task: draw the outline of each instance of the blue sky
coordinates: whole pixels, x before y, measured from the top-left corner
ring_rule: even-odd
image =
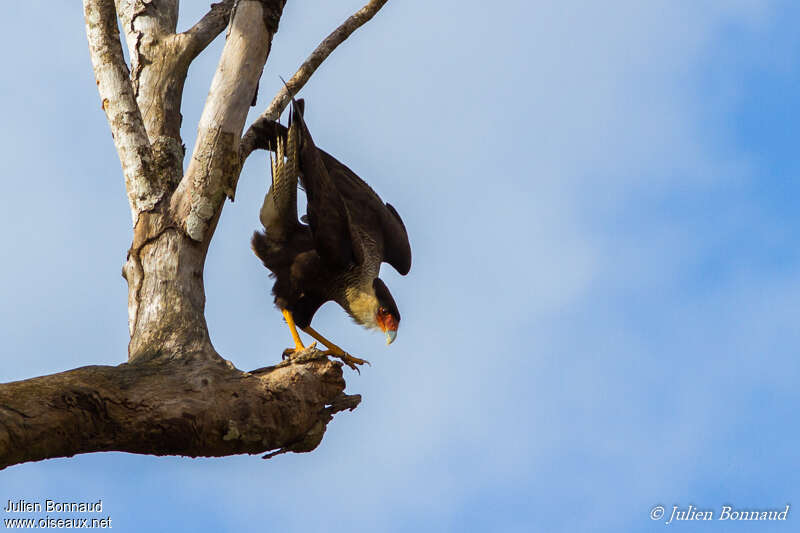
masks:
[[[800,505],[800,461],[796,452],[800,330],[800,215],[795,207],[800,188],[796,142],[800,132],[800,40],[795,29],[800,11],[788,1],[712,1],[506,2],[502,11],[478,1],[392,1],[324,64],[303,92],[315,140],[363,176],[404,215],[414,250],[413,270],[405,279],[387,267],[382,273],[404,316],[397,342],[387,349],[381,337],[358,328],[332,303],[315,317],[315,327],[374,365],[348,380],[348,390],[365,398],[357,411],[336,416],[319,448],[311,454],[195,460],[106,453],[20,465],[0,472],[0,499],[103,499],[116,531],[664,531],[790,531],[798,519],[793,508],[788,523],[664,523],[648,518],[652,506],[767,508]],[[2,115],[0,174],[7,196],[0,218],[6,253],[0,265],[0,332],[5,356],[0,381],[9,381],[86,365],[123,363],[127,346],[126,287],[119,273],[132,235],[122,176],[93,82],[80,9],[75,3],[14,3],[1,41],[7,51],[0,87]],[[290,339],[269,295],[270,281],[247,245],[267,181],[266,154],[253,154],[241,177],[236,203],[226,206],[206,264],[207,316],[216,349],[244,370],[272,363]],[[332,3],[288,2],[261,85],[257,114],[312,48],[361,3],[349,0]],[[192,67],[185,93],[183,137],[189,148],[221,46],[218,41]],[[182,29],[202,14],[204,6],[185,6]]]

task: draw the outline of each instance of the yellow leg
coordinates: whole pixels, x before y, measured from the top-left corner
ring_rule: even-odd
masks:
[[[293,339],[295,344],[295,351],[300,351],[305,349],[305,348],[300,338],[292,315],[290,311],[284,309],[282,312],[285,319],[290,330]]]
[[[309,326],[310,327],[303,328],[303,331],[325,346],[328,350],[323,354],[335,356],[340,359],[351,368],[359,372],[360,372],[356,365],[367,364],[371,364],[366,360],[354,357],[349,354]]]

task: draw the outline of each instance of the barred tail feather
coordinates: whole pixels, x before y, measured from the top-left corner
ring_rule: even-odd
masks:
[[[278,139],[274,157],[270,157],[272,183],[264,199],[259,215],[260,221],[271,237],[275,239],[285,239],[298,224],[297,217],[297,190],[299,170],[298,151],[298,127],[292,123],[290,118],[290,126],[286,141]]]

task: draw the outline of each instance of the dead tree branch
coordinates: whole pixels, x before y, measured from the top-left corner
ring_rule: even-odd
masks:
[[[282,87],[264,112],[250,127],[242,139],[241,159],[245,160],[256,147],[256,139],[268,123],[276,121],[290,101],[289,90],[293,95],[298,93],[325,59],[357,29],[373,18],[376,13],[386,4],[388,0],[372,0],[351,16],[323,40],[287,82],[288,87]]]
[[[193,57],[188,50],[190,43],[183,35],[176,35],[178,12],[178,0],[161,0],[157,3],[140,0],[117,0],[117,10],[126,39],[131,60],[131,81],[153,152],[157,180],[154,185],[153,205],[166,196],[174,189],[183,174],[184,150],[180,132],[182,95],[189,66]]]
[[[234,0],[226,0],[211,5],[211,9],[191,28],[182,34],[186,41],[186,50],[192,60],[205,49],[225,28],[228,24],[232,8],[234,4]]]
[[[157,455],[220,456],[244,453],[256,454],[276,449],[297,452],[311,451],[318,445],[334,412],[356,407],[361,397],[345,395],[341,363],[331,361],[315,352],[308,355],[303,362],[289,362],[250,373],[239,371],[223,360],[161,360],[116,366],[89,366],[47,376],[0,385],[0,469],[19,463],[100,451],[119,451]]]
[[[90,54],[103,109],[109,123],[121,163],[134,222],[140,212],[152,208],[158,198],[158,192],[153,185],[154,178],[152,153],[140,111],[136,101],[121,46],[113,0],[84,0],[84,10]]]

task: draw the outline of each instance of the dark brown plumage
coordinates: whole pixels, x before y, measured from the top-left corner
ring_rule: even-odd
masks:
[[[286,143],[280,142],[272,166],[273,182],[265,198],[260,217],[265,230],[255,232],[252,239],[253,250],[275,277],[273,292],[276,304],[284,313],[291,328],[292,322],[327,346],[330,354],[342,357],[349,363],[362,361],[348,355],[310,327],[311,320],[321,305],[330,300],[338,302],[356,322],[368,328],[376,328],[386,332],[387,344],[394,340],[401,316],[388,288],[378,276],[381,263],[386,261],[404,276],[411,268],[411,251],[405,227],[397,211],[377,195],[369,186],[347,167],[330,155],[316,147],[302,116],[302,101],[294,101]],[[296,196],[298,176],[306,193],[307,213],[303,223],[297,219]],[[296,350],[303,347],[294,332]]]

